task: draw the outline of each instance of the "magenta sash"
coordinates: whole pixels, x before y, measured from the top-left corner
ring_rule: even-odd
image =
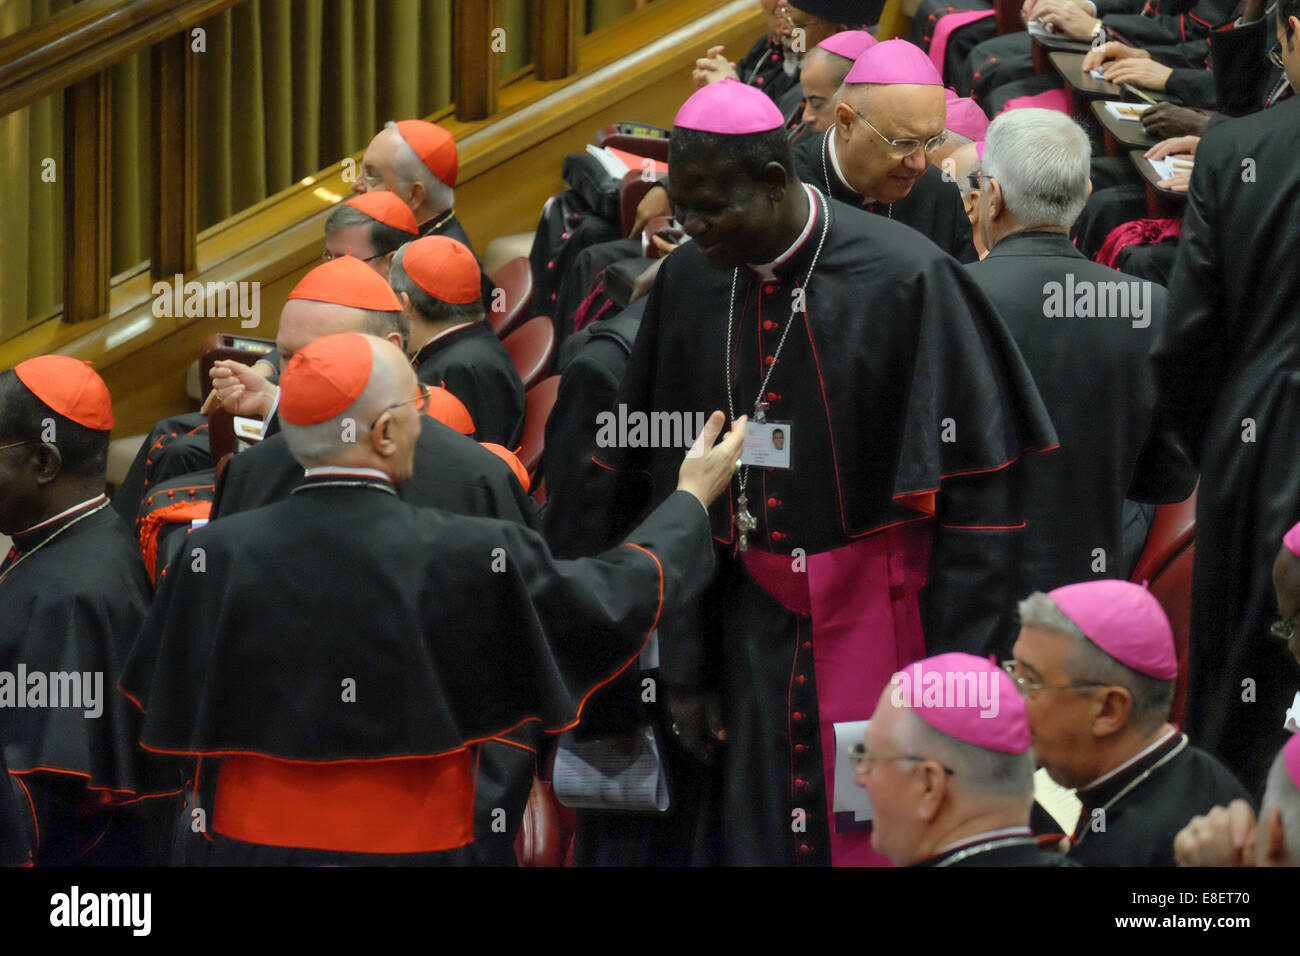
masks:
[[[1035,108],[1050,109],[1065,113],[1068,117],[1073,115],[1072,105],[1068,94],[1062,89],[1052,89],[1037,94],[1013,98],[1007,101],[1001,112],[1005,113],[1010,110],[1024,108]]]
[[[943,76],[947,42],[952,32],[962,26],[994,15],[995,11],[991,9],[956,12],[947,14],[937,22],[930,45],[929,54],[941,77]]]
[[[869,832],[837,833],[833,808],[835,746],[834,723],[868,719],[893,674],[926,655],[917,594],[927,579],[932,528],[930,521],[917,520],[892,527],[831,551],[806,556],[806,573],[792,571],[792,557],[751,550],[740,555],[753,578],[791,611],[812,617],[814,665],[825,780],[826,810],[830,821],[832,863],[836,866],[889,866],[888,861],[871,849]]]

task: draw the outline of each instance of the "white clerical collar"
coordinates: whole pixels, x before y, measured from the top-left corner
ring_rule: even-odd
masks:
[[[1135,755],[1083,787],[1079,788],[1079,792],[1087,791],[1106,782],[1143,759],[1174,737],[1179,732],[1171,726],[1167,731],[1151,744]]]
[[[304,477],[310,478],[320,476],[339,476],[366,477],[380,479],[391,484],[393,479],[386,473],[376,468],[345,466],[316,466],[305,470]]]
[[[747,264],[747,267],[765,281],[772,281],[776,279],[775,268],[783,264],[801,247],[811,234],[816,219],[817,203],[816,195],[810,186],[803,184],[805,190],[808,197],[808,217],[801,232],[792,244],[780,256],[768,263],[756,264]]]
[[[1033,833],[1028,826],[1013,826],[990,831],[982,832],[950,843],[939,849],[934,855],[938,856],[967,846],[972,846],[1002,838],[1013,837],[1032,837]]]
[[[101,494],[85,500],[69,508],[26,529],[14,533],[14,536],[27,535],[71,515],[76,512],[107,500],[107,495]]]
[[[843,186],[858,195],[862,195],[865,203],[876,202],[870,197],[862,194],[848,182],[839,163],[836,149],[834,128],[826,133],[831,166],[835,174]]]

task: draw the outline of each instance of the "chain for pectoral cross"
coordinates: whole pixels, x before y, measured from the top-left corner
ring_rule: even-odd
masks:
[[[761,384],[754,403],[753,422],[765,422],[769,403],[763,401],[771,377],[778,363],[787,338],[804,298],[802,295],[793,297],[791,312]],[[739,468],[739,494],[736,501],[737,509],[733,517],[733,523],[738,533],[738,547],[741,552],[748,551],[748,535],[757,529],[756,517],[748,510],[747,485],[749,466]],[[736,290],[740,271],[737,267],[733,271],[728,316],[726,367],[726,380],[729,421],[734,422],[736,418],[734,409],[732,363]],[[814,201],[814,210],[819,203],[822,207],[822,228],[820,238],[806,274],[802,289],[807,288],[828,234],[830,214],[829,206],[819,191],[809,185]]]

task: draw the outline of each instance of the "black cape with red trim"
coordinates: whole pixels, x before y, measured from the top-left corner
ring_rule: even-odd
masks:
[[[986,298],[957,262],[911,228],[821,197],[811,234],[766,282],[747,269],[737,275],[733,343],[728,342],[728,306],[734,273],[712,269],[693,243],[668,256],[655,282],[616,402],[619,415],[695,414],[728,408],[727,355],[733,355],[735,415],[749,414],[819,244],[828,212],[830,224],[800,313],[793,324],[764,395],[769,421],[790,423],[791,469],[750,469],[748,503],[757,523],[750,546],[772,553],[810,555],[839,548],[883,528],[934,514],[929,582],[921,594],[927,650],[986,653],[1007,646],[1014,631],[1014,573],[1018,559],[1022,503],[1017,461],[1024,452],[1056,444],[1054,431],[1014,342]],[[660,626],[660,672],[666,684],[722,689],[727,741],[701,807],[676,809],[699,819],[697,862],[772,865],[829,861],[829,819],[821,780],[820,736],[812,733],[796,754],[791,727],[817,727],[816,698],[810,683],[793,687],[796,657],[809,637],[809,628],[750,578],[736,556],[732,524],[738,483],[710,509],[721,573],[703,600]],[[653,432],[662,446],[662,429],[651,428],[595,455],[591,467],[611,466],[625,477],[616,497],[590,506],[614,508],[624,523],[669,492],[682,447],[643,447]],[[681,847],[655,848],[647,837],[643,856],[668,858]],[[807,832],[791,831],[793,810],[806,811]]]
[[[0,867],[29,866],[32,862],[32,849],[27,824],[30,812],[24,813],[22,803],[26,798],[16,779],[9,776],[3,755],[3,748],[0,748]]]
[[[23,778],[34,804],[43,847],[37,862],[75,863],[105,826],[109,807],[144,795],[179,791],[179,780],[165,778],[163,770],[137,748],[140,721],[134,709],[114,690],[133,640],[150,604],[152,588],[136,543],[121,517],[107,503],[96,511],[90,506],[36,531],[13,536],[19,557],[0,569],[0,669],[9,686],[0,697],[0,736],[9,773]],[[81,676],[80,701],[65,696],[72,671]],[[80,808],[88,798],[99,808],[91,821]],[[44,707],[33,695],[44,681]],[[13,691],[23,697],[26,707],[6,695]],[[89,703],[84,695],[98,690],[98,699]],[[19,673],[26,673],[26,686],[19,685]],[[56,702],[56,683],[63,687]]]
[[[638,656],[661,611],[688,597],[712,572],[704,511],[686,492],[673,496],[620,546],[594,558],[570,562],[554,560],[540,536],[508,522],[461,517],[414,507],[365,478],[307,479],[289,499],[263,509],[224,518],[192,534],[187,546],[202,549],[204,567],[178,561],[163,581],[121,682],[147,711],[141,743],[148,749],[193,756],[244,752],[304,762],[442,755],[532,721],[548,732],[572,726],[592,689],[615,676]]]

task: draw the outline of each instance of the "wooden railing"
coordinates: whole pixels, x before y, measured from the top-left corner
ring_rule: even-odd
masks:
[[[57,17],[0,40],[0,103],[11,109],[63,92],[67,129],[64,146],[65,310],[0,343],[0,369],[35,354],[56,350],[93,361],[113,390],[119,435],[146,428],[154,419],[187,408],[180,372],[197,353],[198,342],[211,331],[231,331],[229,320],[151,315],[151,290],[154,278],[259,282],[264,322],[255,334],[272,336],[283,299],[303,272],[319,259],[323,218],[350,187],[344,172],[358,152],[196,235],[196,126],[194,57],[187,55],[188,32],[198,21],[242,0],[170,1],[164,14],[158,0],[86,0]],[[461,155],[456,207],[467,230],[480,244],[495,235],[532,229],[544,198],[561,188],[559,170],[564,154],[581,150],[597,127],[620,118],[667,124],[690,88],[690,66],[702,49],[723,42],[736,59],[763,28],[754,0],[658,0],[593,34],[581,38],[581,0],[537,0],[541,15],[533,18],[533,72],[504,86],[485,80],[485,56],[463,55],[453,64],[459,90],[490,86],[493,92],[428,117],[453,132]],[[110,280],[108,273],[107,67],[147,47],[152,51],[154,117],[152,150],[156,166],[151,217],[153,260]],[[462,8],[496,5],[493,0],[453,0],[460,24],[486,21]]]

